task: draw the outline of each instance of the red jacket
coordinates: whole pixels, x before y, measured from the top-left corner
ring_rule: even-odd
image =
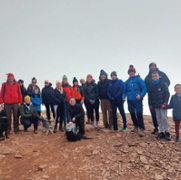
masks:
[[[2,84],[0,95],[0,104],[4,103],[7,104],[11,104],[18,103],[22,104],[23,103],[22,100],[22,96],[20,86],[15,80],[14,83],[11,85],[10,83],[6,82]]]
[[[74,94],[72,86],[68,85],[62,85],[63,89],[66,93],[67,98],[67,102],[69,102],[69,98],[72,96],[74,96]]]

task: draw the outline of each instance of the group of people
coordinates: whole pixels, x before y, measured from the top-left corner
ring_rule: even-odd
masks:
[[[179,129],[181,117],[181,84],[174,85],[176,94],[172,96],[170,103],[169,102],[170,95],[169,90],[170,81],[166,74],[158,69],[156,63],[149,63],[149,72],[144,80],[138,75],[136,75],[136,70],[134,66],[130,64],[128,71],[129,78],[125,82],[118,78],[117,74],[114,70],[111,74],[111,79],[109,79],[107,73],[103,70],[100,71],[99,81],[97,84],[90,73],[87,75],[86,80],[82,79],[80,80],[81,86],[75,76],[73,79],[73,87],[68,83],[68,79],[66,75],[63,76],[62,81],[57,81],[55,89],[48,80],[45,80],[45,85],[41,92],[37,84],[37,79],[33,78],[31,83],[26,90],[23,80],[16,81],[14,76],[11,72],[7,76],[7,82],[2,84],[0,96],[0,103],[2,107],[4,107],[9,123],[8,131],[10,134],[11,128],[11,115],[13,112],[13,124],[15,134],[19,133],[19,116],[25,132],[34,123],[34,133],[37,133],[38,123],[41,124],[41,105],[45,105],[46,109],[47,118],[50,122],[51,118],[50,108],[51,109],[55,123],[54,128],[54,133],[57,133],[58,124],[59,122],[59,130],[64,131],[63,125],[75,123],[79,129],[80,134],[85,135],[84,124],[84,110],[82,106],[84,104],[87,111],[87,124],[91,124],[92,129],[99,127],[99,109],[100,103],[103,116],[103,121],[105,128],[116,131],[118,130],[118,123],[117,108],[122,116],[123,124],[122,130],[124,133],[127,129],[127,121],[124,109],[124,103],[127,98],[128,107],[134,127],[132,131],[138,133],[140,137],[145,137],[145,128],[143,114],[143,99],[147,92],[148,94],[148,103],[149,105],[154,127],[152,134],[155,134],[157,138],[166,138],[167,140],[171,140],[171,135],[169,131],[169,125],[167,115],[167,109],[173,108],[173,120],[175,121],[176,141],[179,141]],[[95,113],[95,117],[96,121],[94,121],[94,111]]]

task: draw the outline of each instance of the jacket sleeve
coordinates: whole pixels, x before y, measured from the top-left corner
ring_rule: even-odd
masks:
[[[4,103],[4,89],[5,83],[3,83],[1,87],[0,100],[0,104]]]
[[[169,100],[170,95],[167,83],[164,83],[165,97],[164,103],[165,102],[167,105]]]
[[[167,83],[168,87],[170,85],[170,81],[167,75],[163,72],[162,71],[164,78],[164,82]]]
[[[141,88],[142,92],[141,90],[140,96],[143,98],[146,94],[147,92],[147,88],[145,83],[140,77],[139,80]]]
[[[44,97],[45,99],[44,91],[44,87],[42,90],[42,103],[44,103]]]
[[[33,105],[37,105],[36,106],[40,104],[34,99],[36,98],[31,97],[31,103],[32,101]]]
[[[40,96],[38,104],[41,105],[42,103],[42,97]]]
[[[147,75],[144,81],[145,81],[146,86],[147,90],[148,93],[149,82],[148,77],[148,75]]]
[[[167,105],[167,109],[173,109],[174,102],[174,98],[173,95],[168,106]]]
[[[149,86],[148,89],[148,101],[149,107],[152,107],[151,92],[151,86]]]
[[[124,82],[123,87],[123,93],[122,98],[126,98],[126,93],[127,89],[126,85],[127,87],[127,82],[128,81]]]
[[[82,106],[80,106],[80,113],[73,118],[75,118],[78,119],[76,118],[84,117],[84,111]]]
[[[18,92],[19,102],[21,105],[23,102],[23,100],[21,99],[23,99],[21,91],[20,86],[16,87],[18,88]]]
[[[31,98],[32,94],[32,87],[30,86],[29,85],[27,89],[27,93]]]
[[[112,98],[110,92],[110,88],[111,86],[109,84],[107,91],[108,98],[111,99]]]
[[[99,97],[99,92],[97,84],[95,84],[95,93],[96,91],[95,99],[98,99]]]
[[[21,105],[20,109],[19,110],[21,117],[22,118],[28,118],[32,116],[31,114],[25,114],[24,109],[24,105]]]
[[[73,88],[74,87],[70,86],[70,95],[73,96],[74,96],[74,93]]]
[[[86,88],[85,87],[87,86],[84,86],[83,89],[83,95],[85,99],[89,100],[89,99],[86,92]]]
[[[52,98],[53,98],[55,102],[60,103],[61,103],[61,100],[58,99],[55,94],[55,89],[52,93]]]
[[[123,95],[124,82],[121,80],[120,84],[118,88],[118,92],[114,98],[116,98],[120,96],[122,93]]]

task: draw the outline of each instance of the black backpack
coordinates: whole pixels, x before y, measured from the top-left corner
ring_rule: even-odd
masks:
[[[77,141],[81,140],[82,137],[80,133],[77,131],[75,123],[74,124],[70,126],[68,123],[66,126],[66,131],[65,135],[66,135],[68,141]]]

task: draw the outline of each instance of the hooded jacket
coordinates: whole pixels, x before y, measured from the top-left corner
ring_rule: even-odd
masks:
[[[45,104],[49,104],[53,103],[52,94],[53,90],[54,90],[51,83],[49,83],[49,86],[45,86],[42,90],[42,103]]]
[[[170,103],[167,107],[169,109],[173,109],[173,113],[172,111],[173,115],[173,119],[174,121],[179,120],[181,120],[181,96],[179,96],[176,94],[172,96]]]
[[[32,84],[29,84],[28,89],[27,87],[27,92],[30,97],[33,95],[33,88]],[[36,88],[38,88],[40,94],[40,89],[36,84]]]
[[[82,94],[81,86],[77,85],[79,86],[73,86],[73,90],[75,99],[78,100],[84,100],[84,98]]]
[[[159,73],[160,79],[162,79],[163,82],[167,83],[168,87],[170,85],[170,81],[168,77],[165,73],[161,71],[157,68],[155,71],[157,71]],[[145,82],[147,89],[147,91],[149,86],[152,82],[152,71],[150,70],[144,81],[145,81]]]
[[[34,106],[36,110],[36,111],[41,112],[42,96],[41,98],[40,94],[35,94],[33,90],[33,93],[31,97],[31,101]]]
[[[8,82],[3,83],[1,88],[0,99],[0,104],[4,103],[7,104],[11,104],[18,103],[22,104],[23,103],[22,98],[22,96],[20,86],[17,82],[18,81],[14,81],[13,84],[11,84]]]
[[[68,84],[62,84],[62,86],[64,90],[66,93],[67,100],[65,101],[69,102],[69,98],[72,96],[74,96],[74,94],[72,86]]]
[[[55,89],[54,90],[52,93],[53,103],[55,105],[60,105],[61,103],[65,103],[67,99],[66,93],[63,89],[63,94],[60,93],[59,90]]]
[[[151,84],[148,89],[148,96],[149,106],[152,107],[157,108],[161,108],[161,105],[164,103],[166,103],[167,105],[170,95],[168,87],[168,85],[160,79],[160,81],[156,84],[151,83]]]

